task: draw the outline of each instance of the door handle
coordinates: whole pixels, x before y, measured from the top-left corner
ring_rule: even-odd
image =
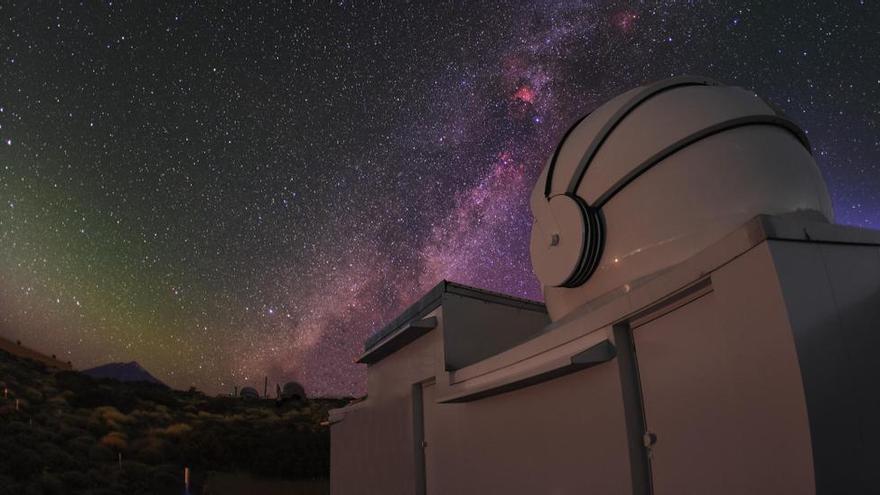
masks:
[[[643,435],[643,446],[645,447],[648,459],[653,459],[653,447],[657,442],[657,436],[654,432],[646,431]]]

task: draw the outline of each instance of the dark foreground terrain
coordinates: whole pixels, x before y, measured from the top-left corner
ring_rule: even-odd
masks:
[[[208,479],[209,492],[220,492],[219,479],[251,480],[281,486],[324,486],[329,474],[329,431],[320,424],[328,409],[342,405],[340,400],[312,400],[278,406],[274,401],[211,397],[194,390],[184,392],[149,383],[123,383],[105,379],[94,379],[77,372],[48,370],[44,365],[0,351],[0,494],[184,494],[183,474],[185,466],[191,469],[191,494],[201,493]]]

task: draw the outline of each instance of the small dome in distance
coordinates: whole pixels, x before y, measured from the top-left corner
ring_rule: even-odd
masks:
[[[284,384],[282,391],[281,398],[285,400],[293,400],[300,401],[306,399],[306,394],[303,386],[296,382],[292,381]]]
[[[255,388],[251,387],[243,387],[239,393],[239,396],[244,399],[259,399],[259,393]]]

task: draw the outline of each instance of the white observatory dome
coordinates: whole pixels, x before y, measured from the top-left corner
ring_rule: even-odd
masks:
[[[749,90],[720,84],[706,78],[678,77],[627,91],[580,120],[568,131],[549,160],[530,198],[534,219],[530,248],[533,268],[543,286],[548,312],[554,321],[599,296],[682,261],[715,242],[756,215],[808,211],[819,212],[827,221],[833,221],[830,198],[802,130]]]
[[[239,396],[244,399],[259,399],[260,395],[256,389],[252,387],[247,386],[240,389]]]
[[[292,381],[285,383],[282,389],[281,398],[288,400],[301,401],[306,399],[306,394],[304,388],[301,384]]]

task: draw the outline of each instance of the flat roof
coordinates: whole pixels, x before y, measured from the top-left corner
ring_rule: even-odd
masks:
[[[364,346],[364,353],[356,362],[370,364],[378,361],[414,340],[436,326],[436,322],[417,322],[441,305],[443,295],[452,294],[493,303],[524,309],[542,312],[546,311],[543,303],[526,299],[468,286],[450,281],[443,280],[389,323],[366,339]]]

